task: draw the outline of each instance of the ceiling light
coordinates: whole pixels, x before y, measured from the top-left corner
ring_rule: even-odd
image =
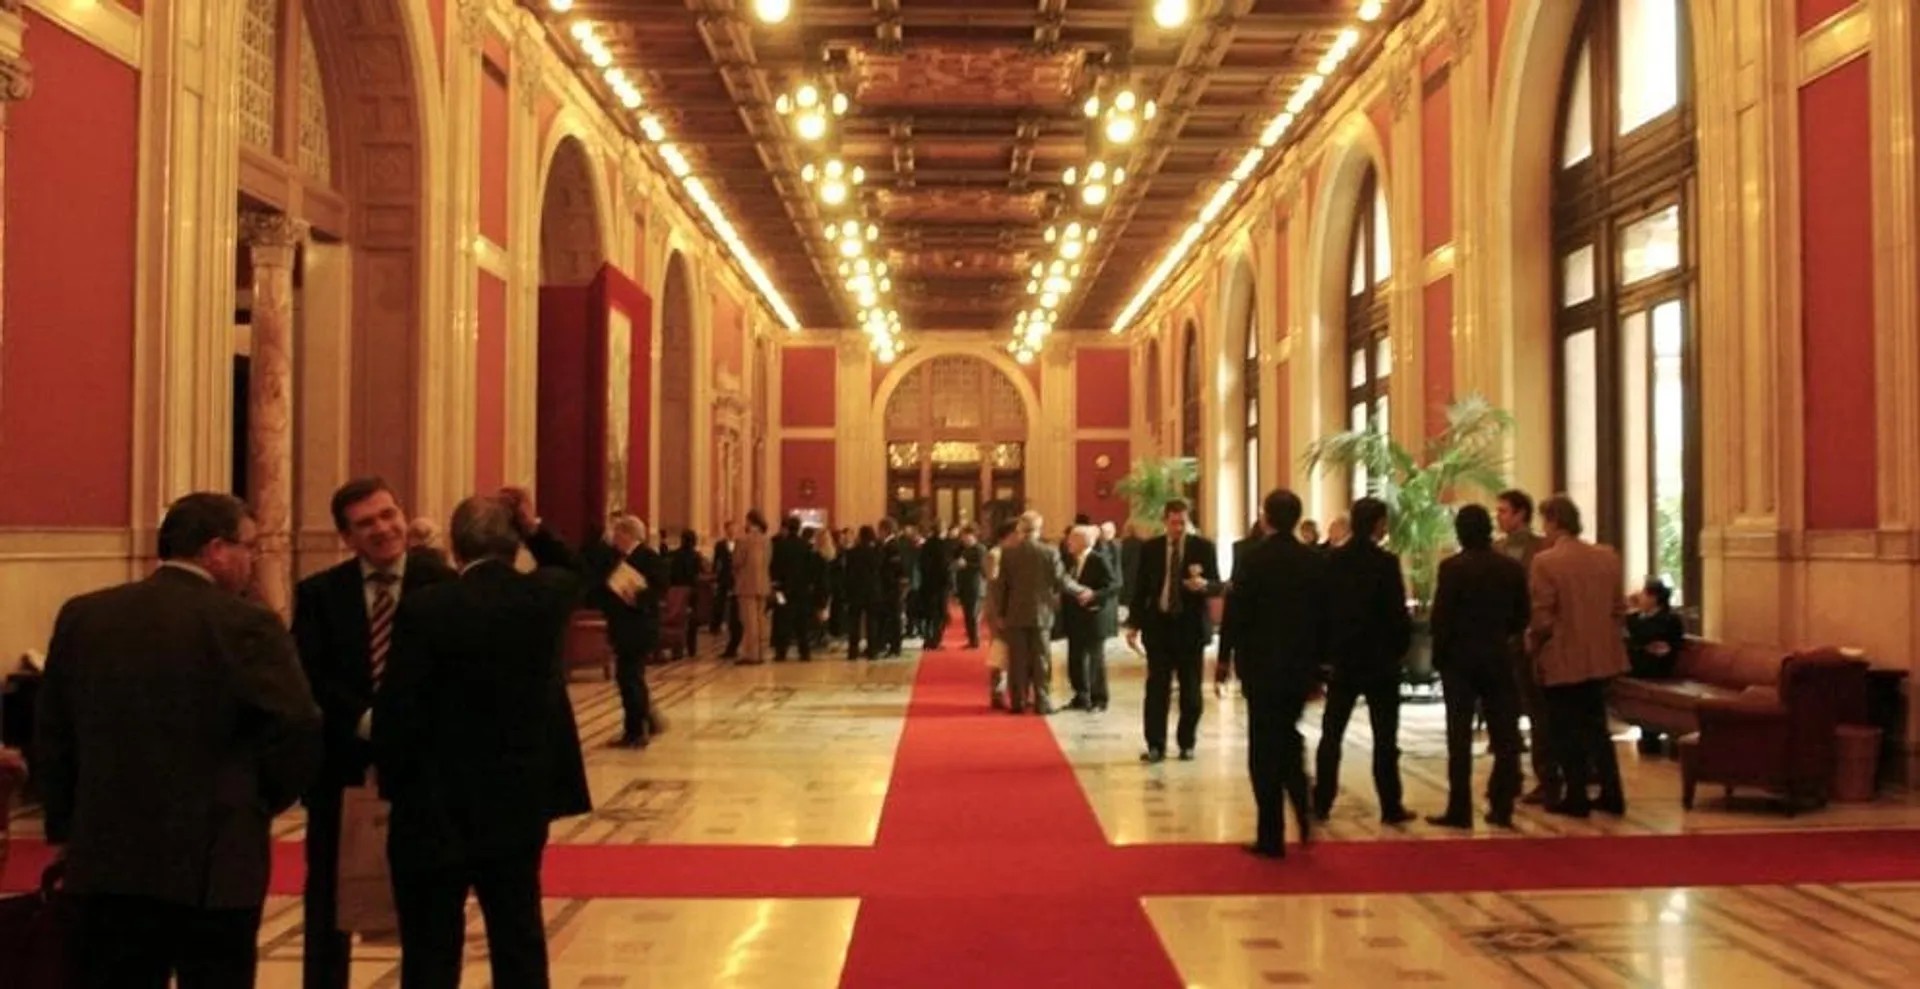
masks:
[[[1114,144],[1125,144],[1133,140],[1137,133],[1138,127],[1134,117],[1130,115],[1115,115],[1108,120],[1105,127],[1105,135],[1108,141]]]
[[[1163,29],[1171,29],[1185,24],[1191,13],[1189,0],[1155,0],[1152,9],[1152,15],[1156,24]]]
[[[569,29],[570,35],[578,42],[584,43],[593,36],[593,25],[585,20],[574,20]]]
[[[771,24],[777,24],[783,22],[790,15],[792,8],[792,0],[754,0],[753,7],[755,15],[762,23]]]
[[[657,117],[651,113],[641,117],[639,121],[640,128],[648,139],[656,143],[663,141],[666,135],[663,126]]]
[[[1082,202],[1086,205],[1096,207],[1103,205],[1107,201],[1109,191],[1106,185],[1097,183],[1088,185],[1082,188],[1081,193]]]
[[[1358,14],[1359,19],[1366,22],[1376,21],[1381,15],[1383,6],[1381,0],[1364,0],[1360,7]]]
[[[556,13],[565,13],[572,9],[573,5],[573,0],[549,0],[549,8]]]

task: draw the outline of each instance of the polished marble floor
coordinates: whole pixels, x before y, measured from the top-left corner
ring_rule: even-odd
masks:
[[[1907,986],[1920,968],[1920,875],[1908,883],[1347,895],[1148,897],[1140,902],[1184,982],[1197,987],[1284,985],[1361,986],[1434,982],[1477,987]],[[606,749],[618,714],[611,685],[589,676],[572,687],[587,745],[597,812],[556,829],[555,842],[573,844],[867,846],[874,841],[915,674],[914,659],[851,663],[831,652],[811,662],[736,668],[706,656],[653,670],[650,680],[670,725],[649,750]],[[550,899],[546,906],[556,987],[711,986],[830,987],[838,984],[861,901],[859,899]],[[1198,760],[1147,767],[1138,763],[1142,665],[1117,644],[1113,650],[1114,708],[1106,714],[1060,713],[1048,724],[1113,845],[1243,841],[1251,832],[1240,702],[1209,689]],[[1758,799],[1727,804],[1707,790],[1695,812],[1680,810],[1677,766],[1669,759],[1640,756],[1625,735],[1620,746],[1631,807],[1627,817],[1570,822],[1523,809],[1518,831],[1525,836],[1913,827],[1920,842],[1920,798],[1906,791],[1788,818]],[[1483,839],[1425,827],[1382,828],[1368,777],[1370,743],[1364,717],[1357,717],[1347,739],[1339,804],[1325,837],[1340,841]],[[1428,813],[1443,803],[1444,752],[1439,705],[1409,705],[1403,716],[1403,769],[1410,807]],[[299,901],[275,896],[262,931],[262,987],[276,989],[299,985]],[[397,946],[364,943],[356,953],[355,987],[397,986]],[[483,927],[471,910],[467,987],[488,986]],[[297,840],[303,829],[297,811],[281,821],[280,837]],[[1317,739],[1318,711],[1310,708],[1305,725],[1310,747]],[[15,822],[17,834],[38,830],[30,817]]]

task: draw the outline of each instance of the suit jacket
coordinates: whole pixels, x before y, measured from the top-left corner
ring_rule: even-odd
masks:
[[[1517,651],[1519,638],[1531,617],[1527,572],[1520,563],[1493,548],[1463,551],[1441,562],[1430,618],[1433,646],[1433,665],[1437,670],[1508,668]]]
[[[921,547],[917,562],[920,570],[919,585],[924,594],[945,594],[953,587],[952,563],[956,544],[950,543],[942,537],[935,536],[928,539]]]
[[[1521,564],[1523,568],[1529,569],[1533,560],[1545,546],[1544,539],[1530,529],[1522,529],[1512,533],[1502,535],[1495,547],[1503,554]]]
[[[771,552],[767,534],[751,527],[738,541],[734,553],[735,581],[735,593],[740,597],[767,597],[771,591],[771,578],[770,574]]]
[[[806,539],[796,536],[779,538],[773,541],[771,571],[773,586],[784,595],[789,606],[810,609],[814,608],[825,589],[825,562]]]
[[[1613,549],[1572,538],[1564,538],[1537,553],[1530,571],[1531,618],[1528,633],[1534,648],[1534,663],[1539,682],[1546,686],[1560,686],[1613,677],[1625,673],[1629,668],[1622,636],[1622,623],[1626,612],[1621,561]]]
[[[845,600],[848,604],[862,608],[870,607],[880,597],[881,549],[877,543],[856,543],[843,554]]]
[[[43,795],[47,838],[67,849],[67,888],[76,893],[140,896],[196,908],[255,909],[264,901],[270,868],[270,824],[308,786],[321,761],[321,714],[301,673],[292,640],[275,615],[228,593],[194,572],[166,565],[144,580],[73,598],[55,619],[37,711],[34,772]]]
[[[630,604],[609,588],[606,581],[616,567],[610,565],[604,573],[585,568],[584,574],[592,583],[585,599],[599,609],[606,618],[609,639],[617,652],[630,655],[639,654],[643,659],[658,646],[663,605],[669,585],[669,565],[653,548],[641,542],[625,557],[624,562],[642,576],[648,586]]]
[[[1126,577],[1121,548],[1117,541],[1102,538],[1095,545],[1095,550],[1103,555],[1106,560],[1117,589],[1117,596],[1125,596]],[[1117,612],[1117,600],[1114,607]]]
[[[1222,626],[1220,630],[1220,644],[1223,656],[1230,656],[1239,645],[1238,630],[1234,612],[1241,605],[1234,595],[1228,593],[1223,605]],[[1252,548],[1260,543],[1265,537],[1263,533],[1236,540],[1233,547],[1233,568],[1228,583],[1232,584],[1238,581],[1242,565]]]
[[[998,627],[1016,629],[1029,628],[1050,629],[1054,622],[1056,606],[1062,594],[1077,595],[1087,588],[1067,575],[1056,551],[1036,538],[1002,549],[997,582],[997,597],[994,612]]]
[[[963,602],[977,602],[981,597],[984,584],[984,571],[986,564],[986,546],[976,542],[973,546],[958,545],[954,554],[953,577],[955,596]]]
[[[733,589],[735,581],[734,560],[734,543],[723,538],[714,544],[713,561],[716,589],[723,592]]]
[[[906,552],[907,541],[898,535],[880,544],[880,602],[884,604],[898,604],[909,581]]]
[[[1274,535],[1255,542],[1236,555],[1233,580],[1226,607],[1227,634],[1237,643],[1235,670],[1248,695],[1290,693],[1305,697],[1326,660],[1329,637],[1329,565],[1325,555],[1287,535]]]
[[[1330,578],[1328,605],[1330,622],[1328,657],[1334,681],[1358,686],[1398,677],[1411,643],[1412,628],[1399,558],[1368,539],[1357,536],[1327,555]]]
[[[1070,578],[1094,593],[1094,599],[1084,606],[1071,594],[1061,594],[1059,622],[1065,635],[1077,638],[1090,637],[1105,640],[1116,633],[1115,601],[1121,590],[1121,586],[1106,557],[1096,549],[1089,549],[1085,554],[1085,563],[1081,566],[1076,559],[1063,560],[1063,569]]]
[[[374,692],[371,669],[369,617],[361,561],[356,557],[303,579],[295,589],[292,631],[308,681],[325,717],[326,757],[315,785],[334,789],[361,784],[372,758],[371,745],[357,734],[364,714],[371,708]],[[406,556],[400,594],[401,603],[425,587],[454,579],[456,573],[435,554],[410,549]]]
[[[1188,532],[1182,552],[1183,567],[1190,574],[1196,566],[1205,586],[1197,591],[1187,590],[1181,582],[1186,579],[1186,573],[1175,575],[1174,612],[1164,614],[1160,609],[1160,598],[1165,586],[1169,547],[1166,535],[1146,540],[1138,555],[1136,580],[1129,585],[1130,596],[1128,626],[1161,636],[1176,648],[1202,650],[1213,632],[1208,600],[1222,593],[1216,551],[1212,541]]]
[[[539,568],[527,575],[500,561],[482,561],[467,568],[457,580],[437,584],[403,598],[396,615],[388,669],[374,703],[373,736],[381,795],[392,802],[389,848],[423,866],[455,864],[493,855],[521,852],[544,844],[549,821],[590,811],[591,803],[576,724],[567,691],[559,643],[582,589],[576,562],[563,544],[542,530],[526,540]]]

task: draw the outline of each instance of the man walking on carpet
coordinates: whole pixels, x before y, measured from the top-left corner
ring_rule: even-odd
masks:
[[[1021,516],[1021,537],[1002,551],[998,574],[995,632],[1006,637],[1008,653],[1010,708],[1014,714],[1022,713],[1030,702],[1035,714],[1045,715],[1053,713],[1048,690],[1051,678],[1048,635],[1055,619],[1054,610],[1062,595],[1070,596],[1084,606],[1093,600],[1093,592],[1067,575],[1055,550],[1039,540],[1044,520],[1038,512],[1030,511]]]

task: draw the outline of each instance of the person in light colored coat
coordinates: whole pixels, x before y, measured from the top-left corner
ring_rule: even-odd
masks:
[[[735,592],[742,629],[740,664],[749,665],[763,663],[766,634],[767,598],[771,591],[770,554],[767,523],[763,515],[756,509],[748,512],[746,518],[746,531],[735,548]]]
[[[1629,670],[1621,627],[1626,611],[1622,563],[1615,550],[1580,540],[1582,524],[1579,508],[1566,495],[1555,495],[1539,506],[1547,545],[1533,559],[1530,575],[1531,618],[1527,635],[1536,676],[1544,691],[1549,712],[1554,756],[1567,787],[1560,800],[1547,806],[1552,813],[1585,818],[1593,808],[1615,815],[1624,813],[1625,802],[1605,704],[1607,682]],[[1600,796],[1590,803],[1588,783],[1597,772]]]
[[[1020,519],[1023,537],[1001,550],[994,612],[998,630],[1007,640],[1011,712],[1022,713],[1030,702],[1035,714],[1051,714],[1049,636],[1061,594],[1070,596],[1085,604],[1093,600],[1093,593],[1067,575],[1057,551],[1038,539],[1044,522],[1038,512],[1028,512]]]

